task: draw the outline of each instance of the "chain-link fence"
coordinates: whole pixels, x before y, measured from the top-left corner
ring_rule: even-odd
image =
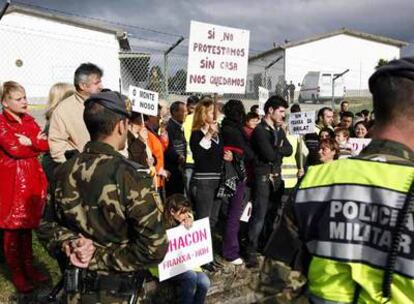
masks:
[[[144,37],[130,36],[130,50],[122,50],[116,31],[104,31],[71,25],[52,20],[25,16],[17,18],[6,15],[0,24],[0,37],[3,42],[0,54],[0,81],[14,80],[24,84],[31,103],[45,103],[51,86],[58,82],[73,83],[73,73],[81,63],[90,62],[97,64],[104,70],[103,82],[105,87],[127,93],[130,85],[136,86],[158,92],[162,100],[169,102],[186,99],[191,93],[186,92],[186,86],[188,51],[188,38],[166,55],[166,51],[177,42],[177,37],[168,37],[163,40],[154,40],[151,35]],[[301,83],[291,83],[286,74],[286,64],[282,58],[278,64],[270,67],[268,59],[264,58],[249,63],[245,94],[224,94],[223,99],[237,98],[243,100],[247,107],[258,102],[258,86],[266,87],[273,94],[283,95],[290,103],[301,101]],[[366,90],[345,90],[343,96],[368,97],[370,93]],[[360,78],[367,71],[352,69],[346,77],[354,79]],[[293,70],[303,68],[305,63],[299,60],[290,64]],[[324,62],[320,62],[320,70],[324,69]],[[251,51],[250,55],[257,53]]]

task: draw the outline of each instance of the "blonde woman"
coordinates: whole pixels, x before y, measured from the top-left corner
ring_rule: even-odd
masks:
[[[60,102],[75,93],[75,88],[72,84],[66,83],[55,83],[51,88],[49,92],[47,108],[45,113],[46,123],[45,128],[43,132],[47,135],[48,134],[50,119],[55,109]],[[53,171],[57,164],[51,157],[50,152],[43,154],[42,161],[42,166],[46,174],[47,178],[49,182],[53,179]]]
[[[33,118],[28,113],[28,104],[25,89],[15,81],[9,81],[3,84],[3,91],[1,99],[3,110],[0,116],[0,227],[4,232],[3,238],[4,253],[7,265],[11,273],[12,281],[18,292],[27,293],[33,290],[35,284],[49,280],[47,276],[39,272],[33,267],[32,242],[32,229],[38,228],[44,206],[46,195],[47,181],[38,159],[39,154],[48,150],[47,137],[41,132],[40,128]]]
[[[59,102],[74,94],[75,92],[75,88],[72,84],[68,83],[55,83],[51,88],[49,92],[47,108],[46,111],[45,116],[47,123],[48,124],[54,110],[57,106]]]
[[[221,200],[216,197],[220,181],[222,171],[223,153],[223,143],[220,137],[218,125],[214,118],[214,105],[211,99],[205,98],[197,104],[195,109],[190,145],[194,160],[194,164],[193,185],[195,189],[194,197],[195,201],[195,208],[197,219],[209,217],[212,230],[217,222],[221,204]],[[232,154],[230,151],[223,155],[225,160],[231,160]]]

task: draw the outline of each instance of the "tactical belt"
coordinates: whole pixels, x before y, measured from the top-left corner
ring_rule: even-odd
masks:
[[[111,273],[106,275],[96,273],[96,272],[75,268],[65,270],[65,289],[67,293],[79,292],[83,294],[99,292],[100,291],[105,291],[110,294],[119,295],[131,295],[136,293],[140,289],[145,278],[145,272],[123,273]]]

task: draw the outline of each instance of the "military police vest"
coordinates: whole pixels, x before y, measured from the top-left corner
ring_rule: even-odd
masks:
[[[360,159],[344,159],[321,165],[310,167],[297,192],[295,203],[295,209],[301,234],[312,257],[308,275],[310,291],[316,303],[330,303],[335,302],[350,303],[354,300],[356,286],[360,286],[361,290],[358,296],[358,303],[383,303],[387,300],[382,295],[382,286],[385,267],[392,240],[393,230],[397,223],[397,217],[404,203],[414,178],[414,167]],[[391,300],[387,303],[414,303],[414,215],[411,209],[407,221],[403,227],[396,260],[391,288]]]

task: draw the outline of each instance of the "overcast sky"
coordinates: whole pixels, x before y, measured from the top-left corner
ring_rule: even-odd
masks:
[[[105,19],[114,22],[132,25],[188,37],[190,20],[194,20],[221,25],[247,29],[251,31],[250,45],[252,52],[262,51],[271,48],[273,43],[280,44],[286,39],[292,41],[304,39],[311,36],[336,30],[343,27],[414,43],[414,0],[267,0],[211,0],[207,1],[173,0],[41,0],[20,0],[20,3],[32,4],[69,13]],[[133,44],[162,48],[167,46],[156,42],[173,43],[177,38],[176,36],[159,34],[136,28],[124,28],[130,33]],[[414,55],[414,48],[411,46],[403,50],[403,54]],[[148,39],[157,41],[136,41],[132,37]]]

